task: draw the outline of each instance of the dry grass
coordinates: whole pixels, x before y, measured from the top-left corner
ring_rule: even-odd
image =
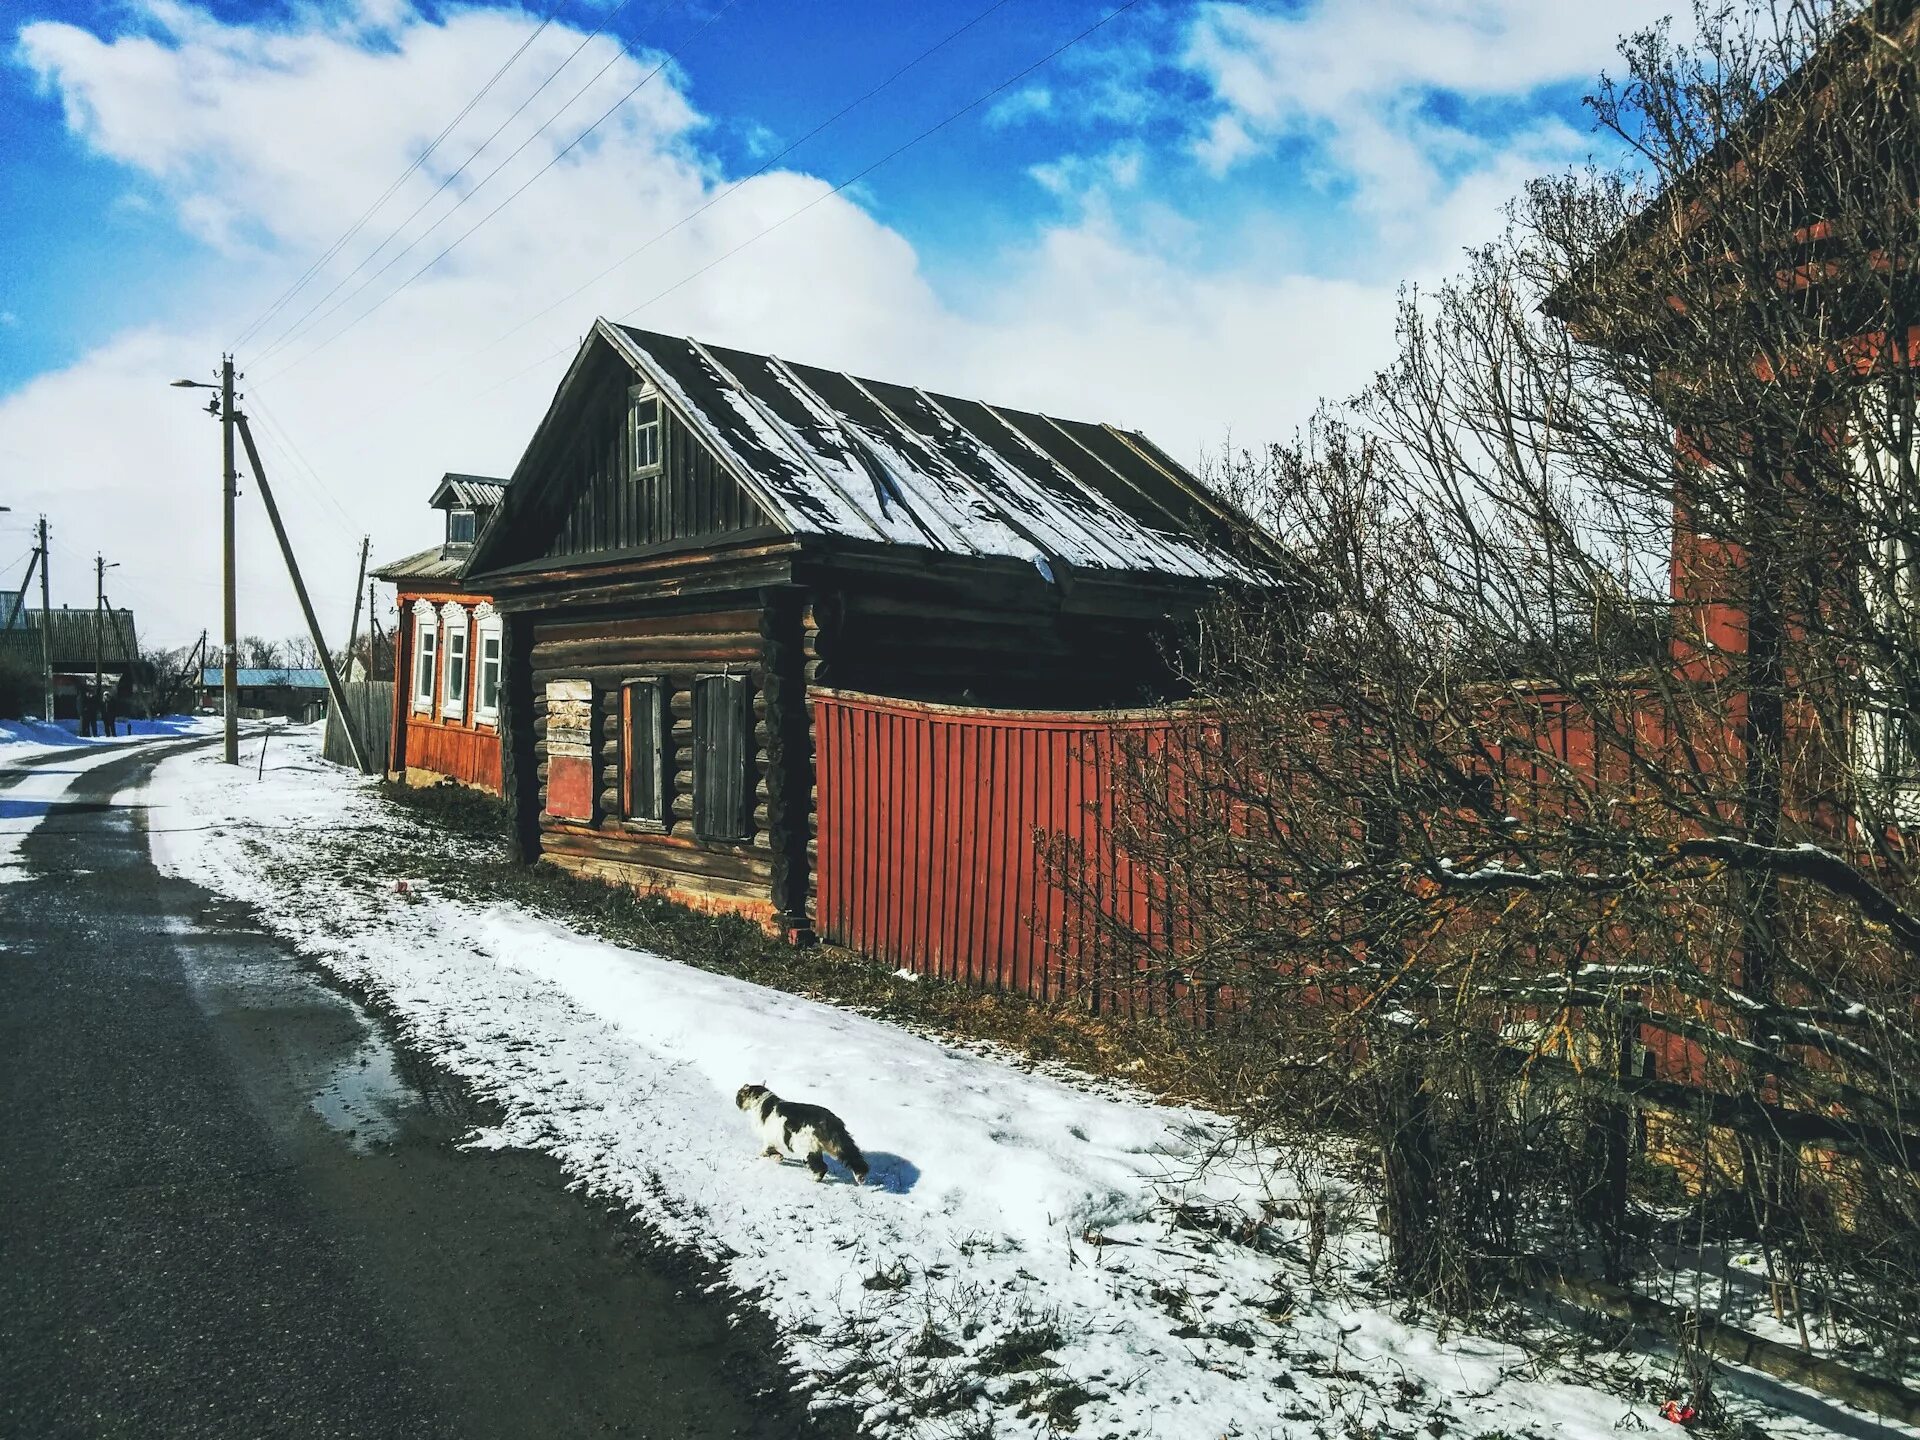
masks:
[[[1046,1001],[927,976],[909,980],[880,963],[828,944],[795,947],[770,937],[749,921],[701,913],[657,895],[647,895],[545,865],[517,866],[507,856],[507,808],[495,798],[454,784],[422,789],[388,784],[382,791],[388,802],[421,822],[380,837],[380,864],[480,901],[507,901],[553,916],[600,938],[959,1040],[990,1042],[1029,1060],[1120,1079],[1160,1099],[1235,1110],[1257,1102],[1269,1092],[1277,1055],[1252,1029],[1204,1031],[1181,1020],[1096,1016],[1071,1001]]]

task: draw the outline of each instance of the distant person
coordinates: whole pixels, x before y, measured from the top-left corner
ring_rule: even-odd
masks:
[[[88,689],[81,692],[79,703],[80,737],[89,738],[94,735],[97,723],[98,709],[96,697],[92,690]]]
[[[119,696],[117,690],[107,692],[104,698],[102,709],[105,737],[112,738],[116,736],[116,725],[120,708]]]

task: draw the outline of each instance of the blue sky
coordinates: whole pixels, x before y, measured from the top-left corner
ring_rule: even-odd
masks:
[[[1180,454],[1287,435],[1320,397],[1351,391],[1387,353],[1396,286],[1447,272],[1527,176],[1579,160],[1597,146],[1579,99],[1625,29],[1666,7],[1629,0],[1600,14],[1525,0],[1299,0],[1277,3],[1139,1],[1083,42],[836,195],[834,187],[1114,10],[1073,0],[1004,0],[951,44],[750,183],[730,189],[774,153],[991,4],[787,3],[770,0],[560,0],[547,25],[484,101],[291,308],[240,349],[288,478],[299,541],[329,555],[368,532],[380,554],[424,545],[432,522],[420,503],[441,469],[509,470],[577,336],[595,312],[617,315],[664,290],[635,322],[1139,426]],[[272,6],[156,0],[21,0],[0,55],[0,248],[0,467],[14,479],[0,550],[28,511],[44,507],[75,548],[117,552],[164,639],[194,635],[211,608],[187,583],[210,541],[201,496],[209,435],[186,420],[163,372],[199,374],[387,185],[534,27],[543,9],[431,6],[388,0]],[[669,53],[673,60],[611,119],[432,270],[368,311]],[[438,199],[433,187],[600,23],[625,47],[595,39]],[[425,200],[426,212],[318,310],[312,330],[276,352],[269,342]],[[552,314],[504,336],[657,232],[719,197],[709,210]],[[292,629],[284,585],[262,565],[250,580],[259,629]],[[430,234],[425,228],[520,140],[527,150]],[[419,248],[331,317],[328,308],[416,236]],[[606,74],[538,136],[534,125],[605,64]],[[187,563],[169,568],[139,554],[161,534]],[[328,579],[315,585],[344,607],[348,583]]]

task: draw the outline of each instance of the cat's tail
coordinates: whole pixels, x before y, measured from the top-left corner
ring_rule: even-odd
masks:
[[[853,1175],[856,1183],[864,1185],[867,1180],[870,1168],[862,1152],[843,1126],[834,1126],[832,1133],[821,1136],[821,1148],[826,1154],[840,1163]]]

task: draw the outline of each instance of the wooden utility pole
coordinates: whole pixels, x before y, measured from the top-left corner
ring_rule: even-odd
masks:
[[[223,456],[223,661],[224,763],[239,765],[238,728],[238,651],[235,561],[235,503],[237,492],[234,437],[236,419],[232,355],[222,354],[221,409]]]
[[[366,587],[368,612],[369,634],[368,681],[378,679],[375,673],[375,661],[381,633],[376,602],[376,581],[369,580]]]
[[[42,670],[44,701],[44,719],[51,724],[55,717],[55,706],[50,658],[50,584],[48,572],[50,563],[47,520],[43,513],[38,521],[39,546],[41,561],[41,628]]]
[[[96,552],[96,606],[94,632],[95,668],[93,687],[96,709],[100,704],[102,698],[103,620],[104,589],[103,584],[105,567],[103,556]]]
[[[355,598],[353,614],[346,651],[346,679],[351,680],[354,661],[354,649],[357,639],[361,610],[361,586],[364,580],[371,538],[364,536],[354,590]],[[368,680],[372,679],[370,663],[368,669]]]
[[[340,719],[356,768],[367,773],[362,749],[338,674],[321,632],[245,416],[234,415],[253,474],[284,559],[312,641],[326,676],[333,706]]]

